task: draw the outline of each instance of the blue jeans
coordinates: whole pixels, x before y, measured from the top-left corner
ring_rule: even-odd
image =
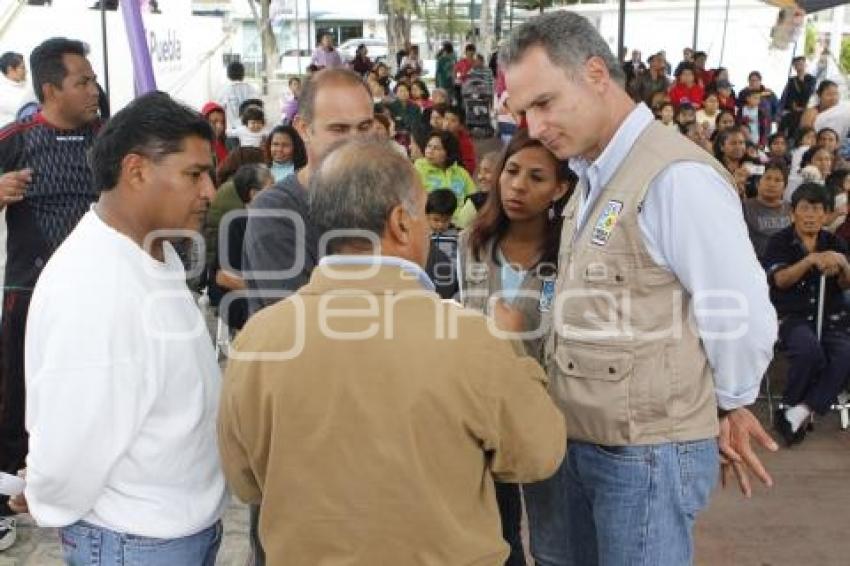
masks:
[[[607,447],[579,442],[569,443],[567,456],[558,472],[550,479],[523,486],[529,521],[531,553],[538,566],[681,566],[693,562],[693,544],[692,529],[697,513],[704,508],[718,480],[719,456],[716,439],[691,442],[619,447]]]
[[[70,566],[214,566],[222,536],[222,525],[219,520],[212,526],[196,534],[176,539],[157,539],[119,533],[80,521],[69,526],[58,529],[65,562]]]

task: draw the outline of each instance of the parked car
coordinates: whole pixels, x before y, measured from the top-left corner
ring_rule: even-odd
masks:
[[[307,67],[311,64],[312,52],[310,49],[300,49],[300,69],[299,66],[299,49],[290,49],[285,51],[279,58],[279,63],[276,73],[283,76],[294,75],[299,75],[306,74]]]
[[[342,43],[338,48],[344,61],[349,61],[355,58],[357,49],[360,44],[365,44],[368,52],[368,57],[374,61],[387,61],[388,45],[386,40],[374,38],[352,38]]]

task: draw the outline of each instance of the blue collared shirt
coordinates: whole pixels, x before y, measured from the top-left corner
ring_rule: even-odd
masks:
[[[777,315],[770,301],[766,277],[749,240],[740,200],[722,176],[708,165],[695,162],[677,162],[664,169],[650,184],[638,222],[648,252],[657,264],[671,270],[691,296],[690,307],[709,361],[714,371],[717,399],[721,408],[732,409],[753,403],[758,394],[761,379],[772,357],[777,333]],[[605,186],[611,179],[637,139],[654,118],[649,109],[640,103],[625,120],[598,158],[591,163],[577,157],[570,164],[579,177],[579,227],[583,226],[596,201],[603,196]],[[683,136],[682,143],[690,143]]]
[[[373,266],[373,265],[397,267],[410,276],[417,279],[423,288],[428,291],[435,291],[436,289],[434,284],[428,275],[421,267],[410,261],[394,256],[356,255],[329,255],[322,258],[319,263],[320,266],[329,265],[350,265]]]

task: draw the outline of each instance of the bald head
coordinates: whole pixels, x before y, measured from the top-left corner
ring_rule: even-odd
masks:
[[[332,239],[330,252],[336,252],[341,246],[356,243],[362,246],[365,242],[381,240],[384,236],[394,210],[401,207],[411,216],[419,216],[418,206],[424,201],[424,192],[412,165],[392,147],[391,142],[372,137],[344,141],[333,146],[312,175],[309,188],[311,220],[323,234],[330,230],[362,231],[364,236],[342,237]]]

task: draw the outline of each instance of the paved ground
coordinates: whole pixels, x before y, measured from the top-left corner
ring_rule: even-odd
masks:
[[[736,491],[729,489],[715,493],[709,508],[699,519],[696,531],[696,563],[701,566],[846,566],[850,560],[842,548],[848,529],[848,511],[850,507],[850,432],[839,431],[837,418],[831,416],[818,421],[816,429],[801,446],[765,457],[777,484],[772,490],[759,489],[752,500],[746,500]],[[52,530],[34,528],[29,520],[23,520],[19,532],[19,543],[9,550],[0,554],[0,566],[58,566],[62,564],[57,538]],[[244,566],[248,555],[247,512],[243,506],[233,503],[225,518],[225,536],[218,562],[220,566]]]

